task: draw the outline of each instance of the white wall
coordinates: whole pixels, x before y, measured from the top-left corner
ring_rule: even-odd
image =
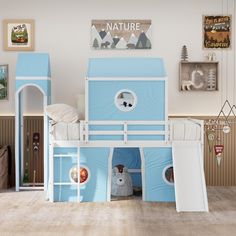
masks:
[[[1,0],[0,15],[0,20],[4,19],[31,18],[36,20],[36,52],[49,52],[51,59],[53,103],[65,103],[76,106],[76,95],[84,91],[84,78],[86,74],[88,57],[119,57],[128,56],[161,57],[165,59],[169,80],[169,114],[174,115],[186,114],[191,115],[217,115],[224,100],[228,98],[235,104],[235,75],[235,51],[234,44],[232,50],[215,50],[220,66],[220,92],[194,92],[184,93],[178,91],[179,71],[179,63],[182,45],[187,44],[189,55],[189,60],[203,60],[203,55],[208,51],[202,50],[202,15],[217,14],[231,14],[234,20],[235,13],[234,0],[147,0],[143,1],[135,0],[122,0],[118,1],[110,0],[88,0],[84,1],[74,0],[41,0],[37,1],[27,0],[21,0],[20,4],[14,0]],[[95,51],[90,48],[90,25],[92,19],[152,19],[152,50],[116,51]],[[14,114],[14,98],[15,68],[17,53],[4,51],[1,46],[0,51],[0,64],[7,63],[10,67],[10,101],[0,102],[0,115],[7,114]],[[42,113],[41,103],[37,103],[41,97],[37,92],[33,103],[28,103],[27,113]],[[3,37],[0,33],[0,45]],[[33,93],[29,90],[27,94]],[[233,40],[235,35],[233,30]],[[2,24],[0,29],[2,33]]]

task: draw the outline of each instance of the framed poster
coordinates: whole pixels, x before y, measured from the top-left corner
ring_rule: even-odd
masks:
[[[91,47],[94,49],[111,49],[115,50],[124,49],[151,49],[152,45],[151,40],[151,20],[92,20],[91,25]]]
[[[0,101],[5,100],[9,99],[8,98],[8,65],[0,65]]]
[[[206,49],[224,49],[231,48],[231,16],[225,15],[217,15],[213,16],[203,16],[203,47]]]
[[[34,20],[25,19],[19,20],[21,19],[7,19],[3,21],[4,39],[4,50],[11,51],[33,51],[34,49]]]

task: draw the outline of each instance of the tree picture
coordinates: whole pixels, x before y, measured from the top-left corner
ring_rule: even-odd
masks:
[[[99,46],[98,41],[96,37],[93,42],[93,46],[96,50]]]
[[[0,101],[3,100],[7,100],[8,96],[8,65],[0,65]]]

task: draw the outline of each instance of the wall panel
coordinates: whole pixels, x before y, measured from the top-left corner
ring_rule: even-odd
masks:
[[[216,130],[216,139],[214,143],[212,152],[209,151],[209,147],[206,133],[205,131],[204,150],[204,162],[206,182],[208,186],[235,186],[236,184],[236,127],[236,123],[231,123],[231,130],[229,134],[224,134],[222,130]],[[220,167],[218,166],[216,161],[214,149],[214,144],[223,144],[224,146],[223,156]],[[191,118],[201,119],[205,121],[205,124],[209,119],[213,119],[217,117],[203,116],[192,116]],[[236,119],[231,119],[232,122],[236,122]],[[222,128],[222,126],[219,127]]]
[[[33,167],[34,160],[34,156],[36,158],[35,162],[36,167],[37,171],[36,176],[36,182],[38,182],[42,183],[43,181],[43,117],[41,116],[26,116],[28,117],[24,117],[24,155],[27,155],[26,142],[26,135],[28,131],[30,137],[29,140],[29,155],[30,159],[29,163],[29,167]],[[10,145],[12,155],[11,156],[11,167],[10,186],[14,186],[15,184],[15,117],[13,116],[0,116],[0,146],[6,145]],[[37,157],[35,156],[34,155],[32,143],[32,137],[34,132],[39,132],[40,134],[40,145],[39,154]],[[30,170],[30,182],[33,181],[33,168],[29,168]]]
[[[0,146],[9,145],[11,149],[11,164],[10,169],[11,167],[11,173],[9,181],[10,181],[10,186],[14,186],[15,182],[15,141],[15,117],[13,116],[0,116]]]
[[[41,116],[25,116],[24,119],[24,167],[25,165],[28,157],[29,175],[29,182],[33,184],[34,174],[34,170],[36,170],[35,177],[35,183],[43,183],[43,131],[43,117]],[[33,147],[33,134],[35,133],[39,133],[40,137],[39,144],[39,150],[34,152]],[[27,135],[28,133],[29,144],[29,148],[27,148]]]

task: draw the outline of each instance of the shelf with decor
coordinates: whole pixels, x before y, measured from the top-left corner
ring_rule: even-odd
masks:
[[[201,62],[193,61],[181,61],[180,64],[180,68],[179,87],[180,91],[218,91],[218,70],[219,62],[215,61],[199,61]]]

